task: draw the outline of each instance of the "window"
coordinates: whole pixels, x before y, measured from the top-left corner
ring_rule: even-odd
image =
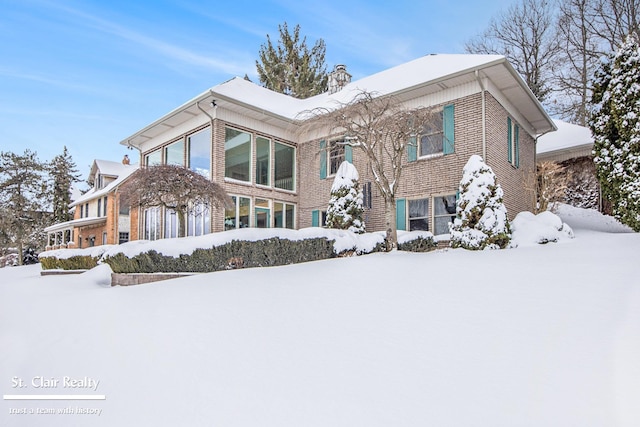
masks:
[[[164,230],[164,238],[174,238],[178,237],[178,216],[174,209],[165,209]]]
[[[85,206],[85,217],[89,217],[89,203],[86,203]]]
[[[100,217],[102,213],[102,206],[101,208],[102,203],[102,199],[98,199],[97,202],[97,217]]]
[[[120,203],[119,208],[119,215],[124,216],[129,216],[130,214],[130,206],[129,206],[126,204]]]
[[[129,240],[129,232],[120,232],[119,235],[119,239],[118,244],[122,244],[128,242]]]
[[[508,160],[514,167],[519,168],[519,126],[511,118],[507,118],[507,131],[508,153]]]
[[[188,167],[193,171],[197,172],[210,179],[211,171],[211,128],[207,128],[203,130],[187,137],[187,141],[189,153],[189,163]]]
[[[255,198],[255,228],[270,228],[270,205],[269,200]]]
[[[441,111],[434,114],[432,120],[423,127],[419,142],[419,156],[425,156],[443,153],[443,141],[444,137],[443,120],[443,112]]]
[[[103,216],[107,216],[107,206],[108,198],[106,195],[103,200]]]
[[[449,232],[448,224],[454,221],[456,214],[456,194],[440,196],[434,197],[434,235],[448,234]]]
[[[274,167],[275,171],[275,187],[281,189],[294,191],[295,185],[294,187],[295,165],[295,148],[291,146],[276,142],[275,145],[275,163]],[[343,154],[344,152],[344,146],[343,148]]]
[[[345,159],[345,146],[342,141],[332,141],[329,146],[328,167],[329,175],[335,175],[337,172],[340,165]]]
[[[409,231],[413,231],[420,230],[429,231],[428,222],[428,211],[429,199],[417,199],[408,201],[409,221]]]
[[[144,165],[147,166],[151,166],[160,165],[162,162],[162,154],[161,150],[157,150],[145,155],[144,160]]]
[[[107,232],[103,232],[102,237],[102,243],[100,244],[105,245],[107,244]]]
[[[240,228],[245,228],[250,226],[249,218],[250,210],[250,199],[246,197],[235,196],[231,196],[234,206],[225,210],[224,230],[230,230]]]
[[[153,208],[149,208],[144,211],[144,240],[156,240],[161,238],[161,209],[157,207]]]
[[[165,163],[169,165],[173,165],[184,166],[184,140],[179,140],[165,147]]]
[[[198,203],[190,206],[187,215],[187,225],[186,236],[198,236],[210,233],[210,218],[211,218],[209,206],[205,203]]]
[[[256,139],[256,184],[261,185],[270,186],[271,164],[270,160],[271,156],[271,142],[268,138],[258,137]]]
[[[251,156],[251,136],[249,133],[233,129],[225,128],[225,177],[240,181],[251,182],[250,172]]]
[[[281,202],[274,202],[274,227],[278,228],[282,228],[295,229],[295,206],[292,204]]]

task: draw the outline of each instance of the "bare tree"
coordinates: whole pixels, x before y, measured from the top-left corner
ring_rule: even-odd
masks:
[[[187,168],[176,165],[158,165],[138,169],[122,187],[121,203],[127,204],[133,208],[142,208],[161,207],[175,211],[178,218],[178,237],[184,237],[186,233],[186,219],[188,214],[199,207],[222,206],[231,203],[225,191],[221,186],[202,175]]]
[[[589,14],[590,29],[602,43],[601,46],[600,56],[608,55],[617,50],[623,43],[627,35],[631,34],[635,34],[636,38],[640,40],[640,0],[592,0],[593,4]]]
[[[318,127],[329,130],[329,134],[336,134],[344,138],[343,144],[351,146],[363,153],[367,161],[367,167],[373,175],[375,184],[383,198],[385,214],[385,224],[387,251],[397,247],[396,211],[396,193],[405,163],[407,148],[411,145],[415,146],[417,137],[425,126],[434,121],[435,116],[433,108],[422,107],[407,109],[393,96],[377,96],[371,92],[361,91],[350,102],[340,104],[338,108],[332,110],[321,108],[308,112],[312,115],[300,129],[307,130]]]
[[[560,46],[555,33],[554,8],[549,0],[520,0],[520,2],[511,6],[507,10],[491,20],[487,29],[481,34],[472,39],[465,44],[465,49],[468,53],[504,55],[522,76],[533,93],[541,102],[545,101],[551,88],[551,74]]]

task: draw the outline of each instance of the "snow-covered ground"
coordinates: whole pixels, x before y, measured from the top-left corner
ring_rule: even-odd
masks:
[[[126,288],[106,286],[109,267],[101,266],[82,275],[41,277],[39,265],[0,269],[0,386],[3,395],[46,394],[104,395],[105,401],[1,400],[0,426],[415,426],[640,426],[640,289],[638,266],[640,236],[593,212],[561,207],[559,214],[573,228],[575,239],[498,251],[471,252],[460,249],[419,254],[398,252],[337,259],[290,266],[220,272]],[[90,388],[64,388],[65,377],[80,380]],[[46,413],[67,408],[69,414]],[[95,410],[99,414],[84,414],[82,408]],[[24,387],[11,387],[22,379]]]

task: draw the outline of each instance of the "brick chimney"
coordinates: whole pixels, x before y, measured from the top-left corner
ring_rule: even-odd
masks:
[[[346,85],[351,82],[351,74],[347,73],[345,65],[340,64],[335,66],[333,71],[329,74],[328,79],[328,92],[331,94],[335,93],[341,90]]]

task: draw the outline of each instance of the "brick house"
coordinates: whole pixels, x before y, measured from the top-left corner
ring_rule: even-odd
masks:
[[[361,90],[397,97],[407,108],[422,106],[438,108],[441,126],[427,130],[418,140],[418,147],[408,151],[400,185],[396,193],[398,226],[400,230],[427,229],[437,234],[446,233],[463,167],[472,154],[481,155],[494,170],[505,193],[504,199],[511,218],[523,210],[532,210],[534,195],[525,191],[525,178],[535,169],[535,139],[557,128],[522,79],[504,57],[493,55],[429,55],[356,81],[351,81],[344,66],[338,66],[331,75],[329,92],[302,100],[276,93],[240,78],[231,79],[206,91],[125,139],[120,144],[140,150],[141,165],[175,163],[197,170],[223,185],[236,206],[192,215],[189,219],[188,236],[245,227],[276,227],[299,228],[322,225],[335,172],[343,160],[351,161],[358,169],[365,196],[367,231],[382,230],[384,218],[383,203],[363,156],[358,150],[335,143],[340,136],[300,133],[300,114],[318,107],[333,108],[352,99]],[[175,221],[170,212],[149,209],[139,213],[137,238],[155,239],[175,236]]]
[[[103,160],[95,160],[92,165],[88,180],[92,188],[72,203],[69,207],[74,208],[74,219],[67,222],[55,224],[45,229],[49,236],[47,250],[63,248],[84,248],[98,245],[123,243],[130,240],[131,222],[129,207],[119,205],[119,188],[138,167],[137,165],[130,165],[126,162],[120,163]]]

